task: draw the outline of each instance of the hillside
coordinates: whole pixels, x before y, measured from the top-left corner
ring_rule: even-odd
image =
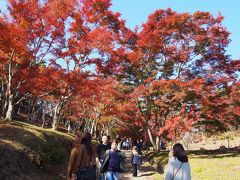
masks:
[[[74,137],[63,133],[54,131],[50,129],[45,129],[32,125],[16,121],[12,123],[1,121],[0,122],[0,179],[52,179],[50,180],[59,179],[64,179],[66,174],[66,169],[72,141]]]

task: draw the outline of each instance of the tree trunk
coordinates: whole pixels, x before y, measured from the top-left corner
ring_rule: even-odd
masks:
[[[105,126],[106,125],[102,124],[102,128],[100,132],[101,136],[100,134],[101,138],[102,140],[102,136],[106,134],[105,130]]]
[[[14,101],[13,97],[14,97],[12,90],[12,60],[14,55],[14,51],[13,49],[11,56],[9,60],[8,73],[8,82],[7,86],[8,96],[8,105],[7,112],[5,117],[5,121],[6,120],[12,121],[13,119],[13,99]]]
[[[4,96],[5,92],[4,94],[4,83],[2,79],[1,83],[2,81],[1,86],[1,90],[0,99],[1,113],[2,115],[4,104],[4,98],[5,100]]]
[[[19,105],[17,112],[17,114],[18,116],[21,112],[22,101]]]
[[[56,106],[54,110],[54,115],[53,119],[52,128],[53,130],[57,130],[59,120],[59,116],[64,103],[64,100],[60,100],[60,101]]]
[[[28,110],[28,120],[30,123],[31,119],[31,115],[33,107],[33,103],[32,103],[31,99],[29,99]]]
[[[94,138],[97,138],[97,123],[95,121],[94,128]]]
[[[40,127],[44,128],[46,121],[46,115],[45,110],[42,115],[42,119],[41,117],[42,121],[42,126]]]
[[[8,105],[8,102],[5,98],[4,100],[4,104],[2,108],[2,116],[5,117]]]
[[[106,135],[109,136],[109,130],[110,129],[106,128]]]
[[[85,125],[85,131],[88,132],[91,130],[91,122],[88,118],[86,121],[87,121]]]
[[[37,119],[38,112],[39,111],[35,109],[37,108],[33,108],[33,111],[31,117],[32,115],[31,120],[31,122],[35,123]]]
[[[160,150],[160,136],[157,136],[156,139],[156,150]]]
[[[93,138],[94,133],[95,134],[94,130],[95,128],[94,129],[95,125],[95,121],[97,120],[93,120],[91,126],[91,131],[90,132]]]
[[[72,129],[71,128],[71,123],[72,122],[68,121],[68,133],[71,133]]]
[[[13,102],[13,94],[10,94],[8,98],[8,105],[7,112],[5,117],[5,121],[6,120],[12,121],[13,119],[13,107],[14,109]]]
[[[1,92],[2,93],[1,97],[2,95],[1,100],[1,116],[4,117],[5,117],[7,111],[8,103],[6,95],[6,91],[5,87],[6,89],[4,81],[2,79]]]
[[[153,146],[154,149],[157,149],[157,146],[155,142],[154,141],[150,128],[148,126],[147,130],[149,138],[150,141]]]

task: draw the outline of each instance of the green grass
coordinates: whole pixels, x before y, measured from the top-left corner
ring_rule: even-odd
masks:
[[[239,180],[240,178],[240,159],[239,148],[231,148],[233,149],[228,149],[212,151],[193,151],[189,152],[189,163],[190,161],[192,179],[195,180],[213,180],[217,179],[226,180]],[[150,163],[156,166],[156,163],[161,165],[164,166],[164,171],[166,171],[168,159],[168,152],[162,152],[160,153],[148,153],[147,156],[150,161]],[[160,174],[157,174],[153,175],[153,179],[158,180],[164,179],[164,173],[160,171]]]
[[[217,157],[218,158],[211,156],[206,158],[196,157],[197,156],[193,157],[190,156],[190,163],[191,167],[192,179],[213,180],[211,179],[231,180],[239,180],[240,178],[240,157],[225,157],[227,156]]]
[[[49,129],[44,129],[40,127],[21,122],[15,121],[11,123],[2,121],[0,119],[0,179],[32,179],[41,177],[43,179],[65,179],[68,158],[70,151],[70,145],[73,140],[74,136]],[[229,180],[240,180],[240,148],[227,149],[211,151],[189,151],[189,159],[191,168],[192,180],[210,180],[214,179]],[[147,157],[149,161],[160,173],[152,175],[153,179],[158,180],[164,179],[164,173],[168,160],[168,152],[161,152],[159,153],[147,153],[146,157]]]
[[[67,163],[71,148],[71,144],[75,136],[60,132],[49,129],[44,129],[40,127],[21,122],[15,121],[10,123],[5,121],[0,121],[0,167],[2,167],[0,170],[0,179],[11,178],[16,178],[27,179],[41,176],[44,179],[64,179],[66,172]]]

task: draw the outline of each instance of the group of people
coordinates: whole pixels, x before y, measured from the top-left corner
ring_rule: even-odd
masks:
[[[114,179],[119,179],[119,174],[120,172],[124,172],[125,166],[125,160],[124,156],[120,150],[118,144],[119,144],[119,140],[117,138],[116,142],[114,139],[111,143],[108,141],[110,139],[106,137],[108,136],[103,136],[102,139],[102,143],[97,146],[97,156],[96,160],[97,164],[97,168],[99,177],[100,180],[104,180],[105,178],[109,180]]]
[[[76,139],[73,144],[73,148],[72,148],[68,166],[67,177],[68,180],[119,180],[119,173],[123,173],[125,170],[125,164],[126,160],[124,155],[120,149],[121,146],[119,146],[120,142],[119,140],[112,140],[110,144],[108,136],[103,136],[101,144],[96,147],[92,142],[92,137],[90,133],[87,132],[82,134],[78,134]],[[167,173],[165,179],[168,180],[191,180],[190,171],[190,167],[186,153],[182,145],[180,144],[175,144],[172,151],[173,157],[169,160]],[[132,165],[132,175],[136,178],[140,166],[142,162],[141,144],[140,141],[133,146],[131,156],[129,160]]]
[[[119,173],[123,173],[125,170],[125,157],[120,148],[120,143],[119,139],[109,142],[109,137],[104,135],[102,138],[102,142],[96,147],[92,142],[92,138],[90,133],[86,133],[82,134],[78,134],[76,139],[73,144],[73,148],[72,148],[68,166],[68,170],[67,175],[68,180],[97,180],[95,179],[104,180],[119,180]],[[133,176],[137,176],[137,172],[141,163],[142,163],[141,156],[142,158],[141,151],[137,146],[133,146],[130,161],[132,165],[133,169]]]
[[[121,148],[125,150],[131,150],[134,146],[138,146],[136,147],[140,150],[144,149],[143,148],[144,144],[142,139],[138,140],[132,140],[131,138],[127,138],[127,139],[122,141]]]

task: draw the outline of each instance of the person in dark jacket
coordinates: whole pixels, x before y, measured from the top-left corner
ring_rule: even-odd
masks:
[[[106,151],[101,169],[101,173],[105,173],[106,179],[107,180],[118,180],[119,178],[119,174],[120,172],[124,172],[125,166],[125,161],[124,156],[120,150],[118,150],[116,141],[112,141],[111,148],[111,149]]]
[[[142,158],[140,154],[138,153],[138,149],[135,145],[132,150],[132,155],[131,153],[130,161],[132,165],[133,171],[132,169],[133,175],[133,177],[136,177],[137,175],[138,166],[141,164],[141,158]]]
[[[111,146],[109,145],[108,138],[105,134],[103,137],[102,135],[102,143],[97,146],[97,159],[96,159],[98,166],[99,170],[100,170],[103,163],[104,154],[105,154],[107,150],[111,149]],[[101,175],[97,175],[99,176],[99,180],[101,180],[105,179],[104,176],[104,174],[99,174]]]

